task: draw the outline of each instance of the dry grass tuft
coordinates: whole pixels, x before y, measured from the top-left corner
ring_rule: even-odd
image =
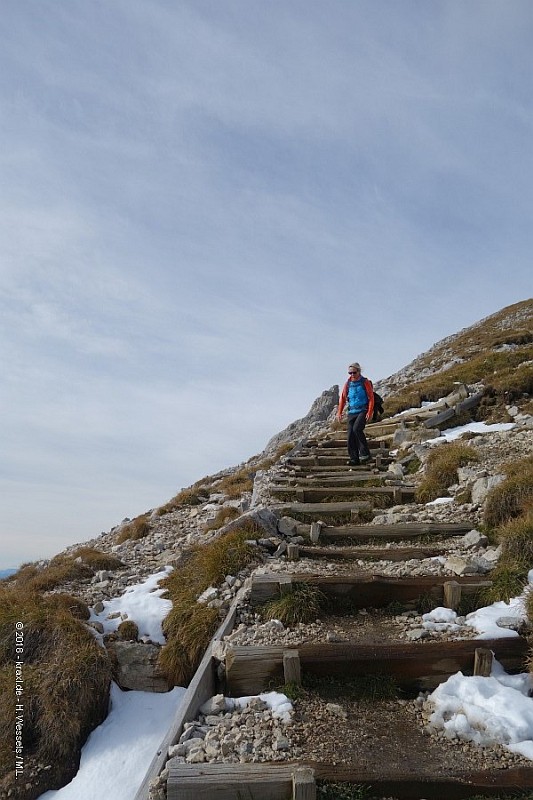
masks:
[[[255,528],[250,527],[229,532],[206,545],[193,547],[188,558],[184,564],[161,582],[174,605],[162,624],[167,640],[161,651],[159,661],[160,668],[175,685],[184,685],[189,682],[202,656],[220,621],[218,610],[198,603],[197,598],[207,587],[221,584],[227,575],[235,575],[257,559],[257,549],[246,541],[256,536]]]
[[[421,503],[426,503],[446,494],[449,486],[457,482],[458,477],[457,472],[458,468],[472,462],[479,460],[478,452],[471,446],[456,442],[452,442],[435,448],[430,454],[427,461],[425,475],[416,492],[416,502]]]
[[[29,593],[50,591],[63,584],[70,582],[87,580],[93,576],[94,572],[87,564],[75,561],[71,556],[57,556],[43,566],[36,564],[28,564],[21,567],[19,571],[12,576],[11,586],[15,583],[19,589]]]
[[[178,494],[167,503],[159,508],[157,512],[160,517],[166,514],[181,508],[200,505],[208,499],[211,490],[202,482],[197,482],[190,487],[182,489]]]
[[[121,568],[125,566],[123,562],[115,555],[103,552],[91,547],[80,547],[71,555],[74,560],[78,558],[85,564],[95,571],[100,570],[104,570],[113,571]]]
[[[217,490],[223,492],[228,498],[235,499],[239,497],[244,493],[252,491],[253,487],[253,476],[254,472],[244,468],[221,479],[217,486]]]
[[[223,526],[239,516],[241,512],[238,509],[231,506],[223,506],[217,513],[214,518],[207,523],[204,527],[204,531],[207,532],[223,527]]]
[[[117,629],[118,634],[120,639],[124,641],[137,641],[138,637],[139,631],[137,624],[132,620],[125,620],[120,623]]]
[[[326,595],[316,587],[306,583],[297,583],[292,584],[290,591],[282,595],[277,599],[267,602],[263,608],[263,616],[267,619],[277,619],[287,625],[310,622],[316,620],[324,608],[327,602]]]
[[[485,506],[484,515],[484,524],[490,528],[497,528],[509,520],[519,517],[530,509],[533,505],[533,455],[527,457],[505,465],[506,478],[489,492]]]
[[[128,540],[140,540],[148,535],[150,531],[149,518],[149,514],[143,514],[122,527],[119,532],[116,541],[118,545]]]
[[[4,777],[10,776],[14,766],[12,747],[16,698],[13,691],[13,664],[16,659],[14,631],[17,621],[24,624],[24,726],[26,760],[34,757],[45,763],[54,763],[58,760],[75,760],[87,736],[106,716],[111,676],[111,666],[105,650],[99,646],[91,633],[77,617],[81,612],[78,605],[71,614],[72,599],[64,595],[45,597],[33,591],[21,592],[19,585],[0,587],[0,690],[2,697],[0,704],[0,768]]]

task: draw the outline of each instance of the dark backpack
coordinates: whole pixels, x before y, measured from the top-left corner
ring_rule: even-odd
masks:
[[[374,406],[373,413],[372,422],[376,422],[381,416],[384,412],[383,399],[378,393],[374,391]]]

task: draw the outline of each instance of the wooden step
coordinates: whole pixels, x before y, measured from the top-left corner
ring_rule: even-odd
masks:
[[[297,763],[213,763],[187,764],[179,763],[175,758],[168,761],[167,800],[235,800],[240,797],[249,800],[273,800],[273,798],[286,798],[290,800],[308,800],[315,796],[312,792],[315,788],[314,770],[306,765]]]
[[[316,779],[338,783],[347,783],[365,787],[370,797],[392,797],[401,800],[414,800],[414,798],[427,798],[433,800],[465,800],[475,797],[495,797],[500,796],[522,798],[531,800],[531,787],[533,787],[533,767],[528,766],[463,773],[453,776],[431,777],[414,773],[412,767],[403,775],[392,772],[389,766],[378,761],[375,770],[362,767],[356,768],[338,763],[308,762],[314,770]]]
[[[346,470],[349,465],[347,463],[347,453],[340,455],[302,455],[291,457],[286,463],[294,466],[311,467],[315,466],[322,467],[341,466]],[[361,468],[367,469],[371,462],[365,465],[360,465]],[[386,463],[382,456],[380,463]],[[353,469],[357,469],[358,467],[354,465]]]
[[[297,502],[289,504],[272,505],[271,508],[278,516],[286,516],[305,515],[313,517],[341,516],[356,517],[362,512],[372,512],[372,503],[364,501],[339,501],[341,502],[323,503],[301,503]]]
[[[371,495],[387,497],[396,505],[414,501],[415,487],[405,485],[395,486],[388,486],[350,487],[333,485],[329,486],[313,486],[305,487],[283,486],[270,486],[270,493],[274,496],[282,496],[284,500],[292,497],[302,503],[310,503],[324,501],[331,497],[335,497],[336,501],[342,497],[354,499],[359,495]]]
[[[429,596],[436,607],[444,604],[444,585],[452,581],[460,585],[463,594],[471,594],[491,585],[491,581],[482,576],[430,576],[396,577],[364,572],[332,576],[312,575],[307,573],[295,574],[266,573],[253,577],[250,598],[251,605],[259,606],[271,600],[276,599],[289,590],[294,583],[305,583],[315,586],[330,599],[348,601],[353,609],[370,608],[383,608],[394,602],[411,605]]]
[[[384,539],[392,541],[429,535],[450,537],[464,535],[473,529],[472,523],[406,523],[375,525],[322,526],[320,533],[320,540],[327,539],[337,539],[348,538],[360,541],[371,539]]]
[[[368,464],[357,466],[351,466],[347,465],[345,460],[344,464],[336,465],[298,465],[288,464],[284,466],[280,473],[297,477],[302,475],[310,477],[321,476],[327,477],[344,476],[352,476],[357,480],[359,475],[372,474],[377,477],[380,477],[387,473],[387,466],[384,464],[380,466],[373,463],[369,466]]]
[[[284,484],[291,486],[306,486],[319,485],[324,486],[348,484],[354,486],[360,483],[362,484],[367,481],[386,481],[385,474],[377,472],[361,471],[356,473],[352,472],[340,473],[318,473],[314,475],[306,476],[305,474],[299,475],[294,475],[293,473],[279,474],[275,477],[279,485]]]
[[[421,560],[447,554],[447,548],[437,546],[415,547],[370,547],[366,548],[354,547],[331,547],[305,546],[299,545],[299,557],[335,560],[339,559],[356,560],[383,560],[396,562],[416,559]]]
[[[370,675],[391,676],[401,688],[412,691],[432,689],[459,671],[466,675],[473,674],[475,651],[481,647],[492,651],[507,672],[523,671],[529,648],[526,638],[517,636],[492,639],[479,639],[436,642],[361,645],[350,643],[303,644],[295,648],[280,646],[251,647],[228,645],[226,657],[226,691],[233,696],[254,695],[264,691],[269,687],[281,687],[285,683],[284,668],[284,653],[297,649],[302,673],[320,677],[358,677]]]
[[[307,790],[317,781],[364,786],[370,797],[393,797],[399,800],[412,800],[416,798],[431,798],[435,800],[466,800],[474,796],[489,797],[501,795],[527,798],[533,785],[533,767],[526,766],[471,772],[439,777],[430,777],[426,774],[417,775],[410,766],[403,774],[380,762],[374,770],[367,766],[355,767],[336,762],[266,762],[251,764],[214,763],[182,764],[173,759],[168,762],[167,799],[175,800],[234,800],[240,796],[252,800],[270,800],[274,797],[292,799],[304,784],[307,792],[299,795],[306,800],[315,796]]]

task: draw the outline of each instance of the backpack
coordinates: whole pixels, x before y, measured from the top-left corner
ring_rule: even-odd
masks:
[[[376,422],[381,416],[384,412],[383,399],[378,393],[374,391],[374,407],[373,411],[372,422]]]

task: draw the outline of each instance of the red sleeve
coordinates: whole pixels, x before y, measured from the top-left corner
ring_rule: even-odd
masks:
[[[348,390],[348,380],[344,386],[340,398],[338,408],[338,413],[337,411],[338,416],[341,416],[346,403]]]
[[[367,418],[368,420],[372,419],[374,408],[374,397],[373,384],[369,379],[365,379],[365,388],[368,398],[369,403],[368,404]]]

